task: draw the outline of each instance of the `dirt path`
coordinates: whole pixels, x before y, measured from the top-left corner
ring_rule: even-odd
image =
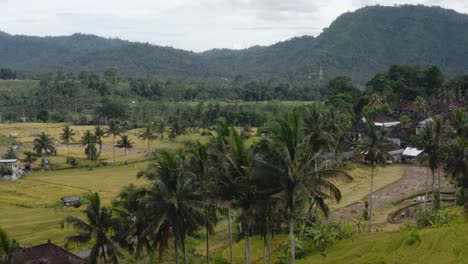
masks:
[[[405,173],[402,179],[381,189],[374,193],[374,218],[381,221],[386,219],[388,212],[397,209],[393,206],[392,202],[405,198],[412,194],[424,191],[426,184],[426,168],[411,165],[401,164],[401,166]],[[329,218],[333,221],[336,220],[348,220],[354,218],[360,218],[365,208],[364,205],[364,201],[344,208],[339,209],[331,213]],[[453,188],[447,180],[443,179],[441,181],[441,187],[442,191],[446,191],[453,190]],[[379,175],[375,175],[374,181],[379,181]],[[431,175],[429,171],[429,187],[431,183]],[[437,185],[437,179],[436,181],[436,187]]]

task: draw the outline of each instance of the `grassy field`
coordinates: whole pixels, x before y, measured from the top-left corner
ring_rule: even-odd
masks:
[[[0,226],[21,243],[35,245],[51,239],[58,244],[62,244],[64,237],[72,231],[68,229],[62,230],[59,224],[66,215],[81,215],[82,209],[66,208],[62,211],[55,208],[61,197],[68,195],[82,195],[89,192],[99,192],[103,201],[107,204],[116,196],[123,186],[133,183],[138,185],[145,184],[145,180],[137,180],[135,176],[137,172],[145,167],[147,163],[140,163],[126,166],[101,167],[91,171],[84,169],[74,169],[57,171],[37,172],[32,173],[17,182],[0,182]]]
[[[430,264],[457,263],[468,263],[468,230],[468,223],[464,223],[440,228],[430,228],[419,231],[421,241],[412,245],[408,245],[409,231],[389,232],[356,235],[349,239],[337,243],[333,245],[322,254],[311,257],[305,260],[297,261],[301,264],[315,263],[328,264],[339,264],[343,263],[356,264]]]

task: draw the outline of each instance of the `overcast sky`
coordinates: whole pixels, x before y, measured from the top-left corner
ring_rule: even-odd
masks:
[[[202,51],[213,48],[245,48],[255,45],[268,45],[300,35],[311,35],[316,36],[338,16],[342,13],[355,10],[366,5],[390,5],[407,3],[414,4],[437,5],[464,13],[468,13],[468,0],[382,0],[378,1],[366,0],[125,0],[0,0],[0,30],[13,34],[38,35],[69,35],[77,32],[93,34],[106,37],[113,37],[197,51]]]

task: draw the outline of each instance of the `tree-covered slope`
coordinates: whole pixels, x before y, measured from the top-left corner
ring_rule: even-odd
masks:
[[[269,78],[273,76],[277,77],[301,79],[318,77],[319,68],[323,68],[325,79],[338,75],[350,75],[355,81],[363,82],[394,64],[438,65],[446,72],[451,75],[461,72],[468,67],[468,15],[437,7],[409,6],[389,7],[377,6],[367,7],[341,15],[318,37],[305,36],[295,38],[266,47],[258,46],[242,50],[217,49],[199,53],[141,43],[136,43],[115,39],[107,39],[89,35],[78,34],[62,37],[34,37],[10,35],[5,33],[0,33],[0,66],[9,67],[28,72],[39,72],[60,70],[77,72],[83,70],[101,71],[109,67],[115,67],[128,74],[209,78],[233,77],[238,74]]]

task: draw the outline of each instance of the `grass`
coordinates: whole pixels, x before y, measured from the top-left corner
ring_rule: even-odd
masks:
[[[339,181],[335,182],[342,194],[342,200],[338,203],[331,203],[330,207],[333,210],[348,206],[366,199],[370,191],[371,167],[363,164],[353,163],[353,168],[347,171],[353,178],[353,181],[349,182],[345,181]],[[375,169],[374,190],[378,190],[395,182],[402,178],[404,176],[404,172],[401,167],[394,165],[396,166],[379,167]]]
[[[37,172],[32,173],[17,182],[0,182],[0,225],[13,237],[21,243],[33,245],[43,243],[49,239],[61,245],[65,236],[71,233],[70,229],[63,230],[58,223],[67,215],[81,215],[82,208],[66,208],[62,211],[54,210],[55,205],[60,202],[60,197],[68,195],[80,195],[90,192],[98,192],[105,204],[109,204],[112,198],[116,196],[123,186],[133,183],[139,185],[146,184],[145,179],[137,180],[135,176],[137,172],[145,167],[147,163],[139,163],[134,165],[124,166],[101,167],[91,171],[83,169],[74,169],[57,171]]]
[[[332,264],[350,263],[363,264],[377,264],[381,263],[390,264],[403,264],[407,263],[416,264],[468,263],[468,253],[467,249],[468,237],[464,234],[468,234],[468,223],[464,223],[440,228],[430,228],[419,231],[421,242],[411,245],[406,244],[409,237],[409,231],[387,232],[356,235],[350,239],[341,241],[333,245],[321,255],[315,255],[305,260],[297,261],[301,264],[311,263]]]

